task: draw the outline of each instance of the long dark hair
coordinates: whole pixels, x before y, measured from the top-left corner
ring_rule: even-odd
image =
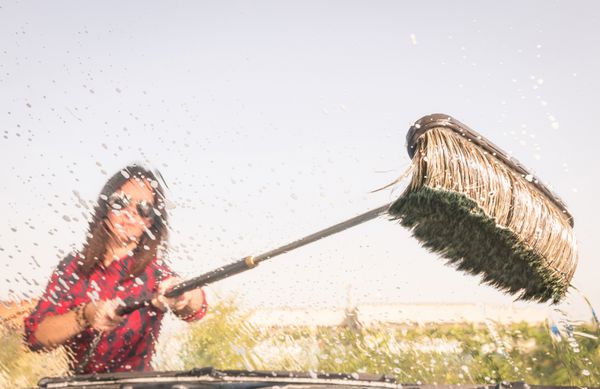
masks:
[[[96,204],[93,217],[89,224],[87,238],[80,255],[82,262],[80,269],[85,276],[89,276],[93,270],[104,258],[110,241],[114,239],[107,225],[107,219],[110,208],[107,199],[128,181],[133,179],[144,180],[148,182],[154,191],[154,208],[152,220],[152,224],[149,228],[150,234],[144,233],[133,252],[136,259],[131,276],[137,276],[141,274],[149,263],[157,256],[157,252],[166,250],[166,245],[168,237],[168,216],[165,204],[165,196],[161,183],[162,177],[159,172],[155,173],[137,164],[132,164],[114,174],[106,183],[101,191]]]

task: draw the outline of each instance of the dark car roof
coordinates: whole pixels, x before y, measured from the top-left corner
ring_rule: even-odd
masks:
[[[393,378],[383,375],[272,371],[218,370],[210,367],[183,371],[109,373],[62,377],[45,378],[39,381],[38,388],[71,388],[102,389],[114,388],[127,389],[171,388],[176,389],[248,389],[271,388],[320,389],[363,388],[402,389],[546,389],[575,389],[576,387],[529,385],[523,382],[503,382],[499,384],[436,385],[409,383],[397,383]]]

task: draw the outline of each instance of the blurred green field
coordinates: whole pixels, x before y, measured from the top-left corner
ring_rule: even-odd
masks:
[[[209,366],[224,369],[282,370],[388,374],[400,382],[437,384],[494,383],[502,381],[524,381],[530,384],[596,386],[600,384],[600,343],[597,329],[591,324],[580,323],[573,331],[552,332],[549,324],[529,325],[525,323],[506,325],[490,322],[484,324],[396,325],[381,325],[365,327],[351,324],[337,327],[304,327],[260,328],[248,324],[247,314],[238,310],[234,301],[230,300],[213,306],[210,314],[200,322],[190,325],[189,330],[167,339],[162,336],[155,362],[155,370]],[[0,388],[35,386],[40,377],[62,375],[66,372],[65,352],[59,349],[49,353],[31,353],[23,346],[19,329],[3,327],[0,334]]]

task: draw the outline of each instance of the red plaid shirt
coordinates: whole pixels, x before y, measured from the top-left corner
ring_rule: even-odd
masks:
[[[127,257],[114,261],[107,267],[97,266],[88,279],[76,272],[80,264],[78,256],[69,256],[60,262],[57,268],[53,273],[44,294],[31,314],[25,318],[25,339],[31,350],[39,350],[43,348],[34,335],[40,322],[48,316],[64,314],[81,304],[93,301],[119,298],[126,303],[133,299],[148,298],[157,292],[158,284],[174,274],[162,260],[154,259],[139,277],[131,277],[130,272],[135,261],[134,257]],[[164,314],[159,310],[151,306],[139,309],[131,314],[113,331],[104,333],[86,367],[83,373],[141,370],[152,370],[150,363]],[[84,358],[97,332],[88,328],[65,343],[70,359],[70,366],[73,371]],[[205,303],[197,313],[186,320],[191,321],[198,320],[204,316],[207,308]]]

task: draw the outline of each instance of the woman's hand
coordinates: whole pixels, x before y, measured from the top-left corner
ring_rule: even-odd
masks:
[[[175,313],[182,312],[189,306],[192,299],[192,292],[188,291],[179,296],[171,298],[168,298],[164,296],[167,290],[174,286],[183,282],[181,278],[173,276],[163,281],[159,284],[158,291],[158,295],[152,302],[155,306],[163,311],[163,312],[169,309]]]
[[[96,303],[89,303],[85,306],[84,315],[91,327],[99,331],[112,331],[124,320],[125,316],[119,316],[116,312],[118,305],[117,300],[103,300]]]

